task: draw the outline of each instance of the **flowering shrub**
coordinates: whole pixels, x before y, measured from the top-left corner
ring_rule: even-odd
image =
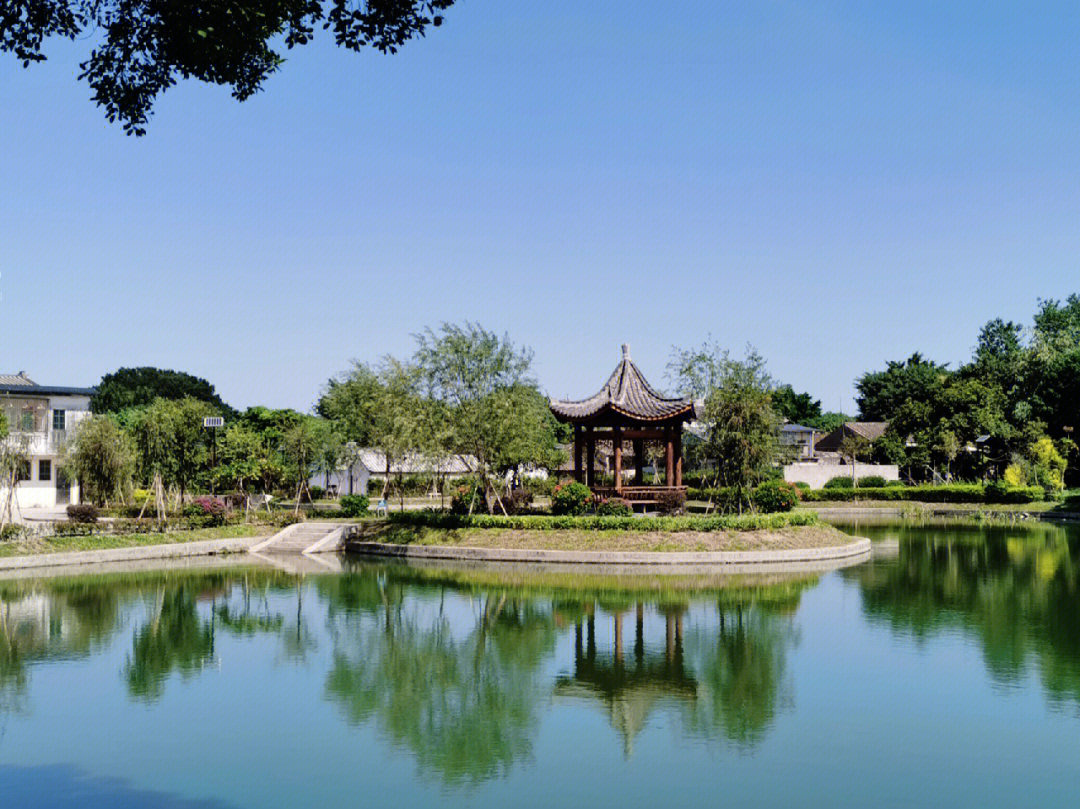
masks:
[[[191,516],[206,518],[208,524],[216,525],[224,523],[227,512],[226,502],[221,498],[209,496],[201,496],[195,498],[185,512]]]
[[[576,481],[557,485],[554,489],[551,498],[551,512],[556,515],[579,515],[585,513],[592,500],[592,493],[586,485]]]
[[[629,503],[625,500],[621,498],[608,498],[600,501],[595,508],[595,512],[597,516],[628,516],[632,514],[632,509]]]
[[[481,481],[474,479],[465,479],[452,491],[450,507],[454,514],[470,514],[470,505],[472,513],[487,512],[486,488]]]

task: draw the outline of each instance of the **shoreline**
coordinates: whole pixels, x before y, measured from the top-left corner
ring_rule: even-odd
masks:
[[[508,548],[486,548],[444,545],[414,545],[348,540],[343,545],[346,554],[415,559],[434,559],[476,562],[503,562],[587,565],[646,565],[676,567],[685,565],[730,566],[825,561],[870,556],[872,544],[869,539],[853,537],[851,542],[833,546],[744,551],[633,551],[599,550],[593,551]]]

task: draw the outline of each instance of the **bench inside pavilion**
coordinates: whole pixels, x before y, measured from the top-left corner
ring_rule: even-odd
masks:
[[[682,433],[684,423],[695,418],[695,409],[692,400],[662,396],[650,385],[630,358],[628,346],[623,344],[621,361],[599,392],[588,398],[574,401],[552,400],[549,407],[558,420],[574,425],[573,459],[575,479],[587,485],[597,496],[622,498],[633,504],[655,504],[664,492],[686,492],[682,480]],[[665,476],[664,485],[647,485],[644,476],[645,447],[649,443],[658,443],[663,449]],[[601,486],[596,471],[596,447],[599,442],[610,442],[613,452],[613,486]],[[624,450],[628,441],[631,447],[634,467],[630,481],[624,473]]]

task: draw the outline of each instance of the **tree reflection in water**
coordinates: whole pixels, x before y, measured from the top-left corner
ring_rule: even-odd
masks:
[[[546,693],[538,669],[553,650],[556,631],[550,612],[537,605],[492,592],[479,597],[472,621],[454,625],[442,610],[442,599],[437,607],[418,590],[408,600],[402,587],[376,569],[335,579],[329,586],[335,653],[326,684],[326,695],[340,706],[350,723],[374,721],[386,738],[412,751],[421,772],[436,774],[450,784],[480,782],[506,773],[514,762],[530,757],[539,704]]]
[[[996,681],[1007,684],[1017,683],[1031,671],[1037,671],[1046,694],[1053,706],[1080,706],[1080,530],[1043,524],[1033,527],[998,527],[974,529],[952,526],[869,527],[862,530],[873,537],[899,540],[899,557],[848,570],[845,575],[859,581],[866,616],[921,639],[940,632],[960,628],[978,640],[988,671]]]
[[[490,572],[456,577],[417,567],[372,564],[346,576],[319,581],[330,613],[335,653],[325,692],[354,724],[373,722],[391,741],[413,752],[420,769],[452,784],[478,782],[505,774],[515,762],[530,758],[541,707],[552,697],[584,699],[601,704],[621,739],[626,756],[654,710],[672,709],[693,734],[749,746],[762,739],[781,702],[786,649],[797,639],[790,616],[802,593],[817,577],[786,578],[697,593],[692,589],[675,599],[655,593],[620,593],[617,588],[577,589],[566,583],[532,585],[519,572],[502,587]],[[573,658],[570,669],[552,682],[544,673],[553,658],[558,635],[573,631]],[[718,603],[716,619],[685,629],[690,601]],[[611,620],[610,639],[598,643],[596,620]],[[646,621],[663,623],[663,639],[646,637]],[[460,607],[465,597],[474,607],[466,620]],[[624,624],[633,616],[633,639],[625,637]]]

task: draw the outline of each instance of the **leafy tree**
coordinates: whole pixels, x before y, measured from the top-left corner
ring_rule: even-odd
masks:
[[[857,382],[858,397],[857,401],[862,421],[889,421],[901,406],[907,402],[924,400],[930,397],[937,396],[951,373],[946,366],[924,359],[920,353],[915,353],[908,360],[901,362],[890,361],[884,371],[864,374]]]
[[[1034,351],[1042,358],[1048,358],[1056,354],[1073,351],[1080,348],[1080,295],[1071,294],[1064,303],[1052,299],[1040,301],[1040,307],[1034,318],[1034,325],[1032,341]]]
[[[80,483],[84,497],[99,505],[106,505],[110,499],[120,500],[130,487],[135,465],[135,452],[130,439],[109,416],[93,415],[80,422],[70,446],[66,450],[64,465]]]
[[[77,41],[93,37],[97,43],[80,67],[93,92],[93,100],[104,109],[108,121],[120,121],[128,134],[143,135],[156,97],[182,78],[229,86],[234,97],[242,101],[261,89],[265,78],[278,70],[285,60],[275,48],[307,45],[318,26],[331,32],[337,45],[356,51],[368,46],[392,54],[407,41],[442,23],[442,14],[455,0],[245,0],[194,0],[178,4],[161,0],[1,0],[0,5],[0,50],[12,53],[25,66],[45,59],[43,43],[54,35]]]
[[[529,375],[533,352],[514,345],[505,335],[501,337],[473,323],[462,325],[444,324],[437,333],[430,329],[417,336],[417,347],[414,360],[427,396],[446,414],[451,429],[445,437],[447,451],[474,455],[479,467],[478,471],[486,486],[490,486],[489,475],[492,470],[513,463],[543,463],[550,459],[555,444],[549,420],[540,418],[534,407],[520,414],[515,412],[515,405],[525,403],[526,389],[536,390],[536,383]]]
[[[820,400],[814,400],[809,393],[795,393],[791,385],[782,385],[773,392],[772,400],[773,408],[780,417],[801,425],[812,426],[810,422],[818,420],[822,415],[821,404]]]
[[[705,391],[700,419],[707,429],[702,451],[704,457],[716,465],[718,483],[733,488],[740,512],[745,504],[753,507],[749,492],[755,484],[768,477],[781,457],[779,434],[780,419],[772,407],[773,382],[766,371],[764,359],[750,347],[744,360],[737,360],[708,341],[700,349],[675,350],[669,368],[686,395]]]
[[[177,400],[189,398],[204,402],[212,406],[215,414],[224,415],[231,418],[236,413],[224,403],[208,381],[183,372],[146,367],[133,368],[123,368],[102,378],[91,401],[91,410],[96,413],[118,413],[128,408],[147,406],[157,399]]]

